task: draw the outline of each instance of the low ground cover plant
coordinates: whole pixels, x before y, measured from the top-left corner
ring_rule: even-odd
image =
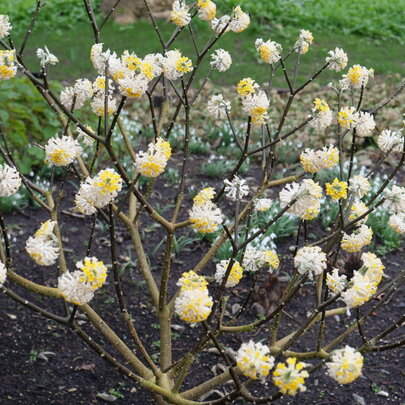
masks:
[[[403,316],[368,337],[363,329],[376,310],[389,311],[388,303],[405,279],[404,266],[388,277],[382,258],[368,249],[379,244],[368,221],[378,214],[393,235],[405,234],[405,188],[399,185],[405,156],[405,138],[401,126],[378,128],[378,115],[399,96],[405,85],[403,80],[388,98],[381,98],[376,105],[369,105],[368,96],[372,90],[374,69],[357,64],[350,66],[346,52],[338,47],[327,52],[311,76],[301,81],[298,76],[301,59],[310,57],[313,33],[302,28],[293,44],[280,44],[268,38],[257,38],[251,47],[257,58],[268,66],[267,76],[259,82],[243,76],[231,90],[237,95],[237,103],[229,94],[203,90],[213,75],[225,74],[233,62],[232,52],[218,47],[223,36],[242,35],[250,23],[250,16],[237,5],[226,15],[217,14],[216,4],[209,0],[192,3],[176,0],[170,13],[175,32],[164,38],[145,0],[162,52],[140,55],[129,49],[120,54],[102,44],[103,28],[114,10],[98,23],[89,0],[83,3],[95,39],[89,53],[95,71],[92,80],[79,78],[61,90],[52,86],[52,68],[60,62],[55,49],[37,48],[38,74],[26,66],[24,56],[32,32],[45,4],[39,0],[21,45],[13,42],[12,23],[7,15],[0,15],[0,86],[21,74],[29,79],[61,124],[57,133],[34,149],[41,152],[50,174],[48,182],[40,183],[24,172],[13,128],[1,124],[0,198],[12,198],[20,190],[25,190],[47,217],[32,235],[25,235],[25,253],[32,262],[32,269],[20,269],[8,222],[0,213],[0,280],[4,293],[21,304],[69,328],[106,361],[138,385],[149,390],[157,404],[222,404],[241,399],[250,403],[268,403],[306,391],[314,373],[325,373],[338,384],[349,384],[358,378],[367,364],[367,353],[389,350],[405,344],[397,332]],[[159,329],[159,340],[147,342],[128,303],[128,266],[141,275],[150,301],[151,329]],[[75,208],[67,213],[82,218],[87,240],[81,251],[69,252],[64,248],[70,230],[60,222],[67,203]],[[200,127],[196,125],[195,114],[217,126],[227,124],[216,145],[223,157],[205,158],[207,143],[198,149]],[[307,114],[298,120],[293,108],[307,99],[312,85],[326,70],[336,73],[336,80],[328,85],[322,98],[314,97],[306,104]],[[193,374],[201,352],[212,349],[224,365],[215,377]],[[310,304],[292,326],[286,320],[286,309],[308,287],[314,296]],[[114,322],[107,323],[95,304],[109,285],[112,295],[103,300],[126,327],[125,338],[118,333]],[[378,157],[369,167],[356,167],[356,155],[365,151],[364,143],[372,138],[379,148]],[[273,79],[277,74],[285,79],[286,98],[279,111],[273,108]],[[174,351],[173,342],[179,338],[179,322],[196,335],[185,352]],[[310,139],[300,144],[294,171],[286,170],[293,160],[287,146],[305,129]],[[192,22],[200,18],[213,32],[203,47],[197,41]],[[54,272],[55,284],[33,282],[29,272],[48,269]],[[195,51],[187,56],[174,48],[179,35],[187,33]],[[347,317],[347,327],[332,336],[329,332],[330,320],[337,316]],[[214,184],[200,184],[191,149],[199,153],[206,179]],[[122,239],[130,240],[130,265],[122,263],[120,245]],[[103,233],[104,258],[95,256],[94,232]],[[277,237],[289,240],[289,254],[278,255]],[[312,347],[303,349],[298,343],[312,333]],[[241,344],[225,347],[229,335],[239,336]],[[44,308],[40,296],[64,304]],[[358,333],[360,345],[349,345],[346,338]],[[257,317],[248,310],[253,301],[260,303]],[[383,182],[374,181],[390,160]],[[245,279],[252,283],[250,290],[237,291]],[[141,123],[131,127],[131,115],[135,110]],[[190,252],[187,263],[178,262],[181,252]],[[197,81],[197,73],[204,64],[208,73]],[[265,276],[264,290],[255,288],[257,281]],[[279,167],[279,156],[287,163],[286,167]],[[235,304],[236,296],[242,295],[242,304]]]

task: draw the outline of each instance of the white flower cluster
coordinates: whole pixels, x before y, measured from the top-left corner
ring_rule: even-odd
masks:
[[[15,52],[14,50],[0,50],[0,80],[7,80],[12,78],[16,75],[17,71],[16,59]]]
[[[322,99],[316,98],[314,101],[314,108],[312,109],[313,113],[313,118],[309,122],[310,126],[319,130],[323,130],[331,125],[333,117],[332,111],[326,101]]]
[[[221,120],[227,118],[227,113],[229,114],[230,113],[231,105],[229,101],[225,101],[222,94],[218,94],[213,96],[209,99],[207,107],[209,112],[214,119]]]
[[[384,266],[379,258],[374,253],[363,253],[361,258],[363,265],[359,270],[354,272],[354,275],[350,281],[349,288],[342,293],[342,299],[349,308],[360,306],[367,302],[376,293],[378,284],[380,283],[384,272]]]
[[[146,152],[140,151],[136,156],[135,166],[138,171],[144,176],[149,177],[156,177],[162,173],[163,173],[169,159],[171,155],[171,147],[169,142],[164,140],[159,137],[155,143],[150,143]]]
[[[243,269],[238,261],[234,261],[228,277],[225,286],[227,288],[236,286],[242,278],[243,274]],[[221,284],[224,277],[229,266],[230,260],[221,260],[216,266],[216,272],[214,276],[217,283]]]
[[[56,224],[56,221],[47,220],[49,221],[44,222],[35,234],[35,235],[30,237],[26,242],[25,248],[27,252],[30,256],[38,265],[43,266],[49,266],[53,265],[56,261],[59,255],[59,251],[60,251],[56,237],[53,233],[54,228]]]
[[[122,178],[113,169],[104,169],[97,174],[94,178],[88,178],[81,184],[78,192],[75,197],[75,204],[79,212],[85,215],[91,215],[97,212],[97,208],[102,208],[109,204],[118,194],[122,187]]]
[[[77,270],[73,272],[66,272],[58,278],[58,287],[66,301],[70,302],[76,305],[82,305],[87,303],[94,297],[94,292],[104,284],[107,274],[107,269],[103,262],[98,260],[94,257],[90,258],[86,257],[84,260],[76,263]]]
[[[183,27],[187,25],[188,25],[191,20],[191,16],[189,12],[189,9],[185,3],[185,1],[175,0],[173,3],[171,14],[170,13],[170,18],[173,23],[179,27]]]
[[[311,32],[307,30],[301,29],[299,35],[298,39],[296,42],[294,46],[294,50],[298,53],[302,55],[308,52],[309,48],[313,41],[313,36]]]
[[[351,382],[358,378],[361,374],[363,363],[363,356],[353,348],[347,345],[342,349],[333,351],[332,355],[330,359],[326,364],[327,370],[328,375],[332,378],[338,382],[342,384],[346,384]]]
[[[371,243],[373,232],[371,228],[363,224],[361,225],[351,234],[344,233],[342,238],[341,245],[342,249],[346,251],[351,253],[360,251],[362,248]]]
[[[322,187],[316,182],[310,179],[305,179],[301,184],[295,183],[290,183],[281,191],[279,195],[281,207],[284,208],[294,200],[296,200],[288,210],[288,212],[306,219],[312,219],[319,213],[320,205],[320,200],[322,197]]]
[[[176,50],[170,50],[165,53],[165,56],[162,61],[163,74],[170,80],[174,81],[184,76],[184,74],[191,72],[193,68],[191,60],[187,57],[183,56],[180,51]]]
[[[346,68],[348,62],[348,58],[347,54],[343,51],[343,49],[336,47],[335,50],[332,50],[328,52],[329,56],[327,57],[326,58],[326,62],[329,63],[329,69],[338,72]]]
[[[21,185],[21,178],[18,172],[15,168],[10,166],[6,164],[0,164],[0,197],[8,197],[16,193]]]
[[[56,137],[50,138],[48,142],[45,147],[46,160],[48,164],[53,164],[56,166],[67,166],[74,162],[74,160],[82,154],[82,148],[79,144],[78,141],[69,136],[65,136],[60,137]]]
[[[232,59],[229,53],[223,49],[217,49],[211,56],[211,61],[210,63],[212,67],[216,69],[220,72],[224,72],[228,70],[230,67],[232,63]]]
[[[9,34],[12,29],[12,25],[10,24],[8,15],[0,15],[0,40],[9,35]]]
[[[294,259],[294,264],[299,274],[308,274],[310,280],[312,280],[314,276],[317,276],[323,273],[327,266],[326,261],[326,255],[319,246],[312,247],[308,246],[299,249]]]
[[[315,150],[307,148],[301,153],[300,158],[300,162],[303,168],[307,172],[312,173],[316,173],[321,170],[333,167],[338,164],[339,160],[339,150],[331,145],[327,146],[329,147],[324,147],[320,150],[315,151]]]
[[[213,301],[209,294],[207,284],[208,284],[203,276],[198,276],[193,270],[188,272],[184,273],[177,284],[180,286],[180,292],[175,301],[175,313],[184,321],[190,323],[202,322],[202,321],[206,320],[211,312]]]
[[[370,184],[368,180],[364,176],[360,175],[356,175],[352,177],[351,176],[349,190],[356,198],[361,198],[367,194],[369,192],[370,188]]]
[[[236,354],[236,363],[241,373],[247,377],[253,379],[261,379],[263,383],[272,368],[273,368],[275,359],[269,355],[270,352],[269,347],[264,345],[260,342],[256,343],[251,340],[247,343],[243,343]]]
[[[224,190],[228,198],[235,201],[240,201],[246,196],[249,194],[249,188],[247,184],[246,185],[246,180],[242,179],[235,175],[231,181],[227,179],[224,180],[225,188]]]
[[[368,69],[360,65],[353,65],[348,71],[348,73],[343,75],[343,78],[340,83],[343,89],[348,88],[359,89],[366,86],[368,82],[369,78],[374,78],[374,69]]]
[[[256,210],[257,211],[261,212],[269,210],[271,206],[273,201],[271,199],[265,198],[261,198],[259,199],[255,199],[254,202],[254,206]]]
[[[332,271],[332,273],[328,273],[326,277],[326,283],[328,287],[334,294],[338,294],[342,292],[345,288],[347,284],[347,277],[344,275],[340,275],[338,269],[334,268]]]
[[[193,228],[197,231],[203,234],[208,233],[212,233],[218,230],[219,225],[223,222],[221,210],[211,201],[214,197],[215,193],[212,188],[207,188],[200,191],[194,198],[194,203],[192,208],[189,212],[189,217]]]
[[[260,55],[260,58],[265,62],[269,64],[273,64],[277,62],[281,59],[282,46],[274,41],[269,40],[265,42],[262,38],[258,38],[255,42],[255,46]]]
[[[245,252],[242,264],[244,268],[249,271],[255,272],[264,266],[268,266],[269,273],[271,273],[279,267],[280,262],[278,257],[275,251],[271,250],[259,250],[255,248],[248,248]]]
[[[388,129],[384,129],[377,139],[378,146],[383,152],[387,153],[391,151],[396,152],[403,152],[404,148],[405,139],[401,131],[392,131]]]

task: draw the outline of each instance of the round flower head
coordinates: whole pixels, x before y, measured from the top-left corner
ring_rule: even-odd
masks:
[[[348,252],[357,252],[361,250],[365,246],[371,243],[373,233],[372,229],[365,225],[362,225],[354,231],[351,235],[344,233],[341,243],[342,249]]]
[[[90,104],[93,113],[100,117],[104,117],[105,113],[105,97],[103,96],[96,96]],[[107,115],[109,116],[113,114],[117,109],[117,103],[115,99],[111,96],[109,96],[107,100]]]
[[[330,196],[333,200],[334,199],[338,200],[342,198],[345,199],[347,198],[347,192],[348,186],[346,182],[342,181],[339,181],[336,177],[332,183],[326,183],[326,194]]]
[[[5,283],[7,276],[7,270],[4,264],[0,260],[0,288]]]
[[[169,142],[165,141],[161,138],[158,138],[156,143],[149,143],[147,152],[140,151],[136,156],[135,166],[143,176],[150,177],[156,177],[162,173],[163,173],[169,159],[171,155],[171,147]]]
[[[339,161],[339,150],[331,145],[327,146],[329,147],[325,147],[321,150],[316,151],[307,148],[300,156],[300,162],[303,168],[306,172],[313,173],[317,173],[320,169],[330,168],[336,165]]]
[[[328,273],[326,277],[326,283],[328,287],[334,294],[338,294],[342,292],[346,286],[347,284],[347,277],[344,275],[340,275],[338,269],[334,268],[332,272],[333,273]]]
[[[220,72],[224,72],[229,69],[232,63],[232,59],[229,53],[226,51],[222,49],[217,49],[211,56],[211,61],[210,63],[212,67],[216,69]]]
[[[355,201],[351,207],[350,211],[349,220],[352,221],[354,220],[363,214],[368,210],[368,207],[361,201]],[[367,216],[362,219],[356,222],[356,226],[361,226],[361,225],[366,223],[368,218],[368,216]]]
[[[298,40],[296,42],[294,46],[294,50],[298,53],[303,54],[307,53],[308,50],[313,41],[313,36],[311,32],[306,30],[301,30],[299,34]]]
[[[122,180],[121,176],[112,169],[104,169],[99,172],[93,181],[93,186],[100,190],[101,194],[108,195],[111,199],[117,196],[122,187]]]
[[[173,4],[173,7],[170,16],[171,21],[175,24],[180,27],[183,27],[187,25],[191,20],[191,16],[189,12],[189,10],[185,3],[185,1],[175,0]]]
[[[213,303],[212,298],[209,296],[208,289],[191,289],[193,290],[182,289],[179,294],[175,301],[175,311],[178,316],[184,321],[190,323],[201,322],[207,319],[211,311]]]
[[[234,10],[233,12],[233,16],[230,22],[229,27],[233,32],[239,33],[243,31],[249,26],[250,22],[250,18],[248,14],[242,11],[241,7],[237,6]]]
[[[126,75],[122,79],[118,79],[119,88],[120,94],[129,98],[138,98],[142,96],[146,91],[148,87],[148,79],[141,75],[134,75],[133,73]]]
[[[211,20],[211,27],[212,29],[217,35],[228,32],[230,29],[230,22],[231,18],[229,15],[225,15],[220,18],[219,19],[215,18]]]
[[[326,128],[330,126],[332,122],[333,116],[332,112],[329,107],[325,100],[317,98],[314,101],[313,116],[312,120],[309,121],[309,125],[314,128],[321,130]]]
[[[294,396],[298,390],[302,392],[306,391],[306,388],[304,384],[305,380],[309,375],[307,371],[303,370],[306,366],[306,364],[302,362],[297,362],[297,358],[291,357],[286,360],[286,364],[284,363],[278,363],[273,373],[273,381],[275,385],[279,388],[282,394],[286,394]]]
[[[262,198],[260,199],[255,199],[254,202],[254,206],[256,210],[257,211],[261,212],[269,210],[271,206],[273,201],[270,199]]]
[[[333,351],[330,360],[326,364],[328,375],[339,383],[344,384],[351,383],[361,375],[363,364],[363,356],[353,348],[347,345],[342,349]]]
[[[236,354],[236,362],[238,367],[242,374],[254,380],[257,379],[265,379],[274,365],[274,358],[269,355],[269,347],[260,343],[256,343],[251,340],[247,343],[243,343]]]
[[[370,184],[368,180],[364,176],[360,175],[355,175],[357,176],[353,176],[350,180],[349,192],[354,194],[353,195],[357,198],[361,198],[365,196],[368,192],[370,189]]]
[[[94,295],[94,291],[91,286],[86,283],[82,282],[82,271],[74,271],[73,273],[67,272],[61,275],[58,279],[58,287],[62,294],[65,300],[72,303],[76,305],[82,305],[88,303],[92,299]]]
[[[211,21],[215,18],[216,14],[216,5],[213,1],[209,0],[198,0],[197,4],[198,10],[198,15],[203,21],[207,21],[207,22]]]
[[[368,82],[369,78],[374,77],[374,69],[368,69],[359,65],[354,65],[349,69],[347,74],[343,75],[343,83],[346,87],[350,87],[355,89],[359,89],[366,86]]]
[[[82,274],[79,282],[90,285],[93,290],[101,287],[104,283],[106,279],[107,275],[107,269],[103,262],[98,260],[94,257],[86,257],[84,260],[76,263],[76,267],[80,270]]]
[[[231,107],[231,106],[230,102],[224,100],[224,99],[222,94],[218,94],[213,96],[209,99],[207,107],[210,114],[216,119],[223,119],[227,118],[227,113],[229,114]]]
[[[377,284],[369,279],[368,277],[364,276],[357,271],[356,270],[353,277],[350,281],[352,286],[341,294],[342,298],[345,303],[349,308],[353,308],[362,305],[370,300],[372,296],[376,293],[377,288]]]
[[[6,164],[0,164],[0,197],[9,197],[17,192],[21,185],[21,179],[18,171],[14,168]]]
[[[180,287],[183,290],[196,290],[194,289],[206,290],[207,288],[208,283],[205,278],[204,276],[200,276],[195,273],[195,272],[191,270],[183,273],[181,277],[178,281],[176,285]]]
[[[206,203],[207,202],[211,202],[215,195],[215,189],[211,187],[207,187],[200,191],[193,199],[194,204],[197,205],[202,205]]]
[[[404,148],[404,138],[400,131],[393,131],[385,129],[378,138],[377,141],[378,146],[383,152],[387,153],[391,151],[396,152],[403,152]]]
[[[181,73],[181,75],[185,75],[184,74],[192,71],[192,61],[187,57],[180,57],[176,62],[175,67],[176,71]]]
[[[273,250],[263,250],[265,251],[261,252],[260,258],[263,263],[268,266],[269,266],[268,272],[271,273],[279,267],[280,263],[280,261],[278,257],[276,252]]]
[[[280,262],[277,255],[275,251],[269,250],[260,251],[255,248],[250,248],[245,251],[243,262],[243,267],[247,270],[254,272],[265,266],[269,266],[269,270],[270,274],[274,269],[275,271],[279,266]]]
[[[84,101],[90,99],[93,95],[94,91],[93,90],[93,84],[87,79],[77,79],[75,83],[74,88],[74,92],[76,96],[76,99],[78,99],[80,104],[84,103]]]
[[[402,235],[405,234],[405,213],[400,213],[402,214],[395,214],[391,216],[390,217],[388,223],[391,228],[397,233]]]
[[[103,51],[103,43],[99,43],[93,45],[90,52],[90,58],[92,62],[94,67],[100,75],[105,75],[107,65],[111,66],[115,65],[117,59],[118,59],[116,54],[108,49],[107,51]]]
[[[88,177],[85,182],[81,183],[79,190],[75,197],[75,204],[77,209],[81,214],[86,215],[91,215],[97,213],[97,208],[101,208],[107,205],[112,200],[108,194],[102,194],[100,188],[94,186],[94,180]]]
[[[245,179],[240,179],[239,177],[235,175],[231,181],[227,179],[224,180],[225,188],[224,190],[228,198],[235,201],[240,201],[243,197],[247,196],[249,192],[249,188],[246,183]]]
[[[264,91],[260,91],[259,93],[255,94],[249,95],[243,98],[242,102],[244,111],[248,113],[251,118],[252,125],[263,125],[268,121],[268,117],[267,113],[270,103]]]
[[[342,70],[347,66],[348,60],[347,54],[342,50],[344,49],[338,48],[336,47],[334,51],[332,50],[328,52],[329,56],[327,57],[326,58],[326,62],[329,63],[329,69],[338,72]]]
[[[363,262],[363,266],[366,271],[365,276],[372,282],[378,284],[381,282],[385,267],[380,259],[373,253],[368,252],[362,254],[361,259]]]
[[[56,225],[56,221],[48,220],[46,222],[42,223],[40,228],[35,232],[34,237],[38,239],[45,238],[43,239],[51,238],[53,234],[53,231]]]
[[[62,136],[61,138],[57,137],[51,138],[45,146],[46,160],[49,164],[53,164],[56,166],[67,166],[74,162],[75,159],[81,155],[83,150],[78,141],[69,136]]]
[[[382,207],[392,214],[397,213],[401,213],[405,212],[405,187],[400,187],[394,184],[390,190],[385,190],[384,195],[385,200]]]
[[[15,64],[16,57],[15,56],[15,51],[13,50],[0,50],[0,80],[7,80],[12,78],[16,75],[17,71],[17,67]]]
[[[302,184],[292,183],[288,184],[279,194],[281,207],[283,208],[290,203],[295,199],[295,203],[288,209],[288,212],[295,215],[300,216],[304,215],[309,207],[315,207],[318,201],[322,196],[322,189],[319,184],[310,179],[305,179]]]
[[[164,59],[163,57],[162,62],[163,74],[170,80],[176,80],[182,77],[186,73],[192,70],[192,62],[189,58],[183,57],[181,53],[177,50],[166,51]]]
[[[372,135],[372,133],[376,126],[373,115],[369,113],[365,112],[360,112],[356,124],[356,134],[360,137],[368,137]]]
[[[0,15],[0,40],[9,35],[10,32],[12,28],[12,25],[10,24],[8,15]]]
[[[230,288],[228,287],[233,287],[237,285],[241,279],[243,275],[243,269],[240,265],[238,261],[234,261],[233,265],[226,282],[225,287]],[[223,279],[225,275],[229,264],[229,260],[221,260],[216,266],[215,280],[219,284],[221,284]]]
[[[346,107],[339,111],[338,114],[338,122],[341,126],[342,128],[347,129],[352,129],[356,126],[359,115],[356,111],[355,107]]]
[[[251,94],[255,93],[255,89],[259,87],[255,81],[253,79],[249,78],[245,78],[240,81],[239,82],[237,86],[237,92],[240,96],[244,97]]]
[[[320,212],[320,207],[321,205],[319,200],[315,200],[313,204],[309,207],[307,208],[303,214],[301,214],[301,219],[308,221],[313,219],[317,217]]]
[[[38,265],[43,266],[49,266],[53,265],[56,261],[59,255],[59,248],[56,244],[52,239],[32,237],[32,236],[27,240],[25,248],[27,252],[30,256]]]
[[[314,275],[316,276],[322,274],[327,267],[326,260],[326,253],[322,252],[321,248],[317,246],[313,247],[302,247],[304,248],[299,249],[294,259],[294,264],[300,274],[304,274],[308,273],[309,279],[312,280]]]
[[[273,41],[269,40],[265,42],[260,38],[255,41],[255,46],[260,55],[260,58],[265,62],[269,64],[273,64],[279,61],[281,57],[282,47],[281,45]]]
[[[209,201],[203,204],[194,204],[192,208],[189,212],[189,217],[193,228],[199,232],[203,234],[208,233],[212,233],[218,230],[219,225],[222,223],[222,216],[221,211],[216,205]]]

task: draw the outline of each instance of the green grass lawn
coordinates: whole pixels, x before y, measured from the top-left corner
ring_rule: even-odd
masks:
[[[404,71],[403,46],[396,40],[375,40],[362,36],[351,35],[345,36],[324,30],[313,32],[316,41],[309,52],[302,57],[299,80],[302,80],[323,64],[327,52],[337,46],[341,47],[348,53],[350,65],[357,63],[375,68],[376,74],[400,73]],[[57,30],[50,36],[48,30],[34,30],[27,47],[26,56],[29,66],[35,71],[38,67],[38,62],[35,56],[35,50],[46,45],[60,60],[59,64],[51,68],[50,74],[52,79],[65,80],[69,81],[81,77],[92,77],[96,74],[89,59],[89,50],[94,41],[90,25],[86,22],[77,22],[68,28]],[[240,35],[230,32],[223,36],[216,46],[228,50],[231,54],[234,62],[230,70],[224,74],[215,73],[213,77],[214,82],[225,85],[235,84],[241,78],[249,76],[261,82],[266,81],[269,75],[269,66],[259,61],[254,45],[256,38],[271,39],[281,43],[286,52],[293,44],[300,28],[312,28],[296,24],[283,28],[275,28],[253,25]],[[102,33],[102,43],[119,53],[126,49],[136,52],[140,56],[154,52],[161,52],[161,47],[155,32],[149,21],[139,21],[133,25],[121,26],[111,23],[107,24]],[[172,48],[178,48],[186,55],[195,60],[195,52],[187,31],[184,31],[178,38]],[[205,23],[198,21],[193,25],[200,49],[211,35],[211,31]],[[162,21],[158,23],[165,38],[169,38],[173,30],[173,24]],[[325,84],[338,76],[334,73],[326,72],[322,78]],[[208,61],[201,70],[201,78],[208,72],[209,65]],[[295,58],[290,58],[289,64],[292,71]],[[285,87],[280,80],[276,80],[275,84]],[[21,40],[21,35],[14,40],[18,44]]]

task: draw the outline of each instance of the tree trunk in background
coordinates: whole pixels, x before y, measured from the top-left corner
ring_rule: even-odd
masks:
[[[136,21],[138,18],[147,17],[147,11],[143,0],[122,0],[113,15],[113,19],[120,24],[130,24]],[[149,0],[149,2],[153,15],[157,18],[168,18],[174,0]],[[111,10],[112,6],[115,4],[116,0],[101,0],[101,11],[105,13]]]

